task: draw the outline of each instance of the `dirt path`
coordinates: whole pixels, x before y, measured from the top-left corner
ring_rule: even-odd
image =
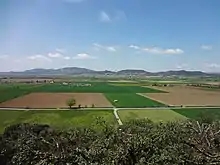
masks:
[[[119,125],[123,125],[123,124],[117,112],[118,108],[117,110],[115,107],[113,112],[116,119]]]

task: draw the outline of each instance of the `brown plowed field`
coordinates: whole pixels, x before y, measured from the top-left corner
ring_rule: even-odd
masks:
[[[67,107],[66,102],[68,99],[73,98],[76,100],[76,105],[77,107],[80,103],[83,108],[86,104],[90,108],[94,103],[95,107],[112,107],[112,104],[107,100],[103,94],[99,93],[32,93],[27,95],[8,101],[4,102],[0,104],[0,107],[14,107],[23,108],[27,107],[32,108],[65,108]]]
[[[179,86],[175,86],[173,87],[153,87],[153,88],[169,92],[170,93],[146,93],[141,95],[143,95],[154,100],[164,103],[168,105],[173,105],[177,106],[181,105],[188,106],[220,106],[220,92],[214,91],[210,91],[198,89],[192,88],[194,87]]]

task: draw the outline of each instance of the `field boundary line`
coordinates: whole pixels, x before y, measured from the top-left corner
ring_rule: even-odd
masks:
[[[153,99],[151,97],[147,96],[142,93],[136,93],[136,94],[146,98],[154,101],[164,105],[168,105],[168,104],[164,102],[159,100]],[[170,106],[172,106],[171,104]],[[145,94],[146,94],[146,93],[145,92]]]

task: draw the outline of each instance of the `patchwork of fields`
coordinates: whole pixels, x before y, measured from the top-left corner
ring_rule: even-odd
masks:
[[[201,90],[187,87],[147,87],[142,83],[126,82],[76,82],[69,84],[65,84],[61,83],[47,84],[0,84],[0,107],[31,108],[30,110],[24,111],[0,110],[0,133],[7,126],[22,122],[28,122],[48,124],[56,127],[69,128],[72,126],[94,126],[96,123],[98,118],[110,124],[117,125],[117,122],[113,114],[114,107],[123,108],[118,110],[119,117],[124,122],[134,119],[149,119],[155,122],[166,121],[176,121],[188,119],[196,119],[205,114],[213,116],[220,119],[220,108],[205,108],[169,109],[163,107],[169,107],[166,105],[195,105],[200,106],[207,105],[211,106],[220,105],[220,96],[218,92],[214,91]],[[75,106],[87,107],[92,109],[72,110],[57,110],[61,108],[67,109],[66,101],[71,98],[73,98],[77,101]],[[35,110],[38,108],[44,109],[46,110]],[[134,108],[132,110],[128,108]]]
[[[65,110],[61,111],[62,110],[56,111],[58,110],[45,110],[41,111],[37,110],[25,111],[0,110],[0,131],[1,133],[4,129],[4,128],[10,125],[20,123],[33,123],[48,124],[54,127],[64,128],[67,129],[73,127],[95,127],[97,126],[97,122],[101,122],[104,121],[108,124],[118,125],[115,119],[111,110],[107,111],[108,110],[82,110],[84,111],[76,110],[69,111]]]
[[[54,127],[59,127],[64,129],[68,129],[72,127],[97,127],[97,122],[102,122],[103,120],[107,124],[118,126],[117,122],[113,114],[113,110],[109,109],[110,110],[34,110],[24,111],[18,110],[20,111],[10,110],[0,110],[0,132],[4,131],[4,128],[10,125],[20,123],[33,123],[48,124]],[[124,109],[118,111],[118,113],[122,121],[122,122],[126,122],[130,120],[137,119],[148,119],[154,122],[160,122],[179,121],[189,119],[198,119],[203,115],[207,115],[205,116],[211,115],[215,117],[216,119],[220,119],[220,108],[196,108],[192,109],[188,108],[186,109],[145,109],[139,110],[141,109],[128,110]]]
[[[159,93],[163,92],[163,91],[146,87],[143,87],[139,85],[114,83],[115,84],[111,84],[104,82],[74,82],[66,84],[58,83],[51,84],[31,85],[22,85],[18,84],[10,85],[5,85],[1,86],[0,91],[0,107],[15,107],[22,108],[26,107],[31,108],[66,108],[67,106],[65,105],[67,100],[72,97],[76,100],[76,106],[80,105],[86,107],[90,107],[93,105],[96,107],[145,107],[160,106],[164,106],[164,105],[156,101],[151,100],[142,96],[137,95],[137,93]],[[117,100],[117,102],[114,101]]]

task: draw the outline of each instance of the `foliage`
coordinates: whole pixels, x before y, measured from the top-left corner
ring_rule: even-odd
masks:
[[[169,165],[175,165],[184,164],[188,165],[209,164],[220,164],[220,122],[214,122],[209,124],[196,121],[192,121],[173,123],[162,123],[156,124],[148,120],[137,120],[131,121],[118,128],[111,126],[100,120],[96,123],[103,129],[98,130],[78,128],[66,131],[57,129],[54,129],[47,125],[23,124],[14,125],[7,128],[0,139],[0,164],[3,165],[10,164],[14,165],[31,164],[36,164],[40,165],[45,164],[57,164],[61,165],[72,164],[95,164],[137,165],[141,165],[145,164],[150,165],[160,164]]]
[[[74,106],[76,104],[76,100],[74,98],[70,98],[70,99],[66,101],[66,103],[69,107],[71,110],[72,106]]]
[[[95,108],[95,104],[91,104],[93,105],[90,107]]]

